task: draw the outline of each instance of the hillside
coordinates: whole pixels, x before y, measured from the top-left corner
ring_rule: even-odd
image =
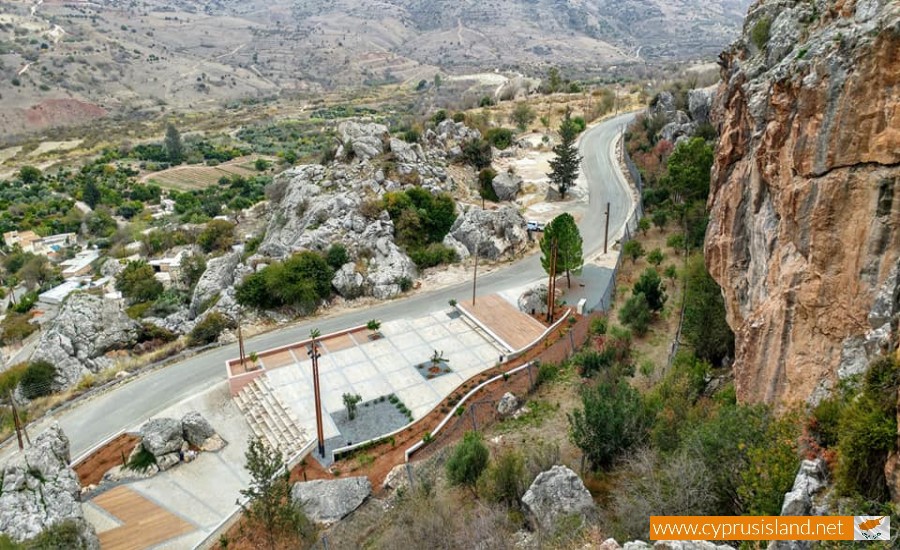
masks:
[[[401,0],[209,1],[170,0],[75,2],[44,2],[1,0],[0,5],[0,137],[54,126],[83,123],[110,114],[127,115],[208,109],[229,101],[320,91],[350,86],[429,81],[440,71],[453,74],[488,70],[539,73],[554,65],[566,67],[569,75],[595,74],[604,67],[714,57],[737,33],[749,0],[718,0],[714,2],[645,0],[612,1],[504,0],[493,3]]]

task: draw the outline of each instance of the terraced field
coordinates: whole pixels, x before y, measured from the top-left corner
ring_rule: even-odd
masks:
[[[218,183],[221,178],[236,176],[250,177],[262,174],[254,168],[254,161],[259,158],[265,158],[271,163],[275,159],[256,155],[239,158],[216,166],[193,165],[189,166],[180,166],[166,170],[149,174],[142,177],[142,182],[152,182],[166,188],[185,190],[201,189]]]

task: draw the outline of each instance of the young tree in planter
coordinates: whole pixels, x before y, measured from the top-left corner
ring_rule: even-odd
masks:
[[[362,401],[362,397],[358,394],[344,393],[342,396],[343,402],[347,411],[349,420],[354,420],[356,417],[359,402]]]
[[[376,338],[380,336],[379,329],[380,331],[381,323],[377,319],[373,319],[368,322],[366,326],[370,333],[370,338]]]
[[[582,238],[573,217],[569,213],[564,213],[554,219],[545,229],[540,242],[542,254],[541,263],[546,272],[550,275],[550,266],[553,253],[553,245],[556,241],[557,251],[557,274],[565,270],[569,288],[571,288],[571,281],[570,276],[571,272],[579,273],[584,264],[582,244]]]
[[[240,491],[241,495],[247,499],[241,506],[247,519],[261,526],[266,547],[275,550],[279,542],[288,536],[293,544],[311,540],[315,534],[314,527],[304,514],[301,506],[294,502],[291,497],[290,471],[286,468],[280,452],[267,447],[260,439],[254,438],[250,442],[245,455],[246,461],[245,468],[250,474],[251,478],[249,487]]]
[[[565,198],[567,190],[572,187],[577,179],[581,157],[577,150],[575,143],[579,128],[571,118],[571,112],[567,109],[559,130],[561,142],[552,149],[557,157],[550,161],[551,171],[548,175],[552,183],[556,185],[561,198]]]

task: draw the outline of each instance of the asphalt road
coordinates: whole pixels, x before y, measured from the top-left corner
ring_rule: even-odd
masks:
[[[166,408],[226,379],[224,362],[238,355],[237,344],[215,349],[139,377],[110,392],[91,399],[62,412],[55,417],[70,439],[72,456],[76,457],[120,430],[134,427]],[[603,249],[606,201],[611,202],[610,245],[622,230],[632,199],[614,156],[615,143],[623,128],[634,115],[628,114],[604,122],[587,131],[580,142],[584,170],[590,191],[589,208],[583,209],[580,226],[584,241],[584,252],[587,257]],[[393,300],[376,306],[308,320],[246,340],[244,345],[248,351],[269,349],[307,338],[311,328],[318,328],[324,334],[352,326],[362,325],[374,318],[386,321],[395,319],[416,317],[445,306],[450,299],[463,299],[471,294],[471,283],[463,283],[442,289]],[[545,275],[540,265],[539,256],[535,254],[507,267],[479,278],[478,295],[485,295],[543,280]]]

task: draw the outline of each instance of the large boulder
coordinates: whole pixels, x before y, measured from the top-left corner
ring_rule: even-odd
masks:
[[[241,253],[233,252],[208,260],[206,269],[195,286],[191,301],[190,309],[191,313],[195,317],[213,305],[214,301],[221,300],[223,292],[232,287],[235,283],[240,281],[235,278],[241,258]]]
[[[522,502],[536,526],[547,532],[553,532],[558,519],[566,516],[579,515],[585,518],[593,514],[595,507],[593,499],[581,480],[575,472],[565,466],[557,465],[548,470],[539,474],[523,497]]]
[[[498,210],[486,210],[471,208],[457,218],[444,242],[445,245],[456,248],[458,242],[467,249],[470,254],[478,253],[480,257],[492,260],[509,258],[524,250],[527,244],[527,236],[526,222],[517,209],[511,206],[506,206]]]
[[[548,294],[548,289],[546,284],[540,284],[535,287],[527,290],[521,294],[517,301],[519,310],[530,315],[531,314],[545,313],[547,308]]]
[[[710,88],[694,89],[688,92],[689,115],[692,121],[698,124],[706,124],[710,123],[710,113],[715,96],[715,87]]]
[[[184,441],[182,423],[176,419],[170,418],[157,418],[149,421],[140,428],[140,432],[143,447],[157,458],[170,453],[176,453],[181,450]]]
[[[513,173],[506,172],[502,172],[496,175],[492,181],[492,186],[499,200],[504,201],[514,201],[521,188],[523,181],[522,177]]]
[[[3,465],[0,481],[0,532],[17,542],[33,538],[49,527],[64,522],[74,522],[83,547],[90,549],[99,549],[99,542],[92,526],[84,519],[80,501],[81,488],[77,474],[69,466],[69,441],[58,425],[54,424],[34,440],[32,445],[22,454],[16,455]]]
[[[205,442],[217,434],[210,424],[199,412],[192,411],[183,416],[181,421],[183,437],[189,444],[198,447],[202,447]]]
[[[338,132],[342,143],[345,148],[351,148],[356,157],[363,160],[367,160],[385,153],[384,145],[385,139],[389,135],[388,128],[382,124],[368,123],[361,123],[353,121],[345,121],[338,126]]]
[[[497,411],[501,417],[507,417],[515,413],[519,406],[519,401],[517,397],[510,392],[506,392],[501,398],[497,406]]]
[[[32,360],[45,360],[56,366],[58,374],[54,384],[57,390],[67,388],[75,384],[88,372],[97,373],[114,365],[112,360],[104,355],[111,350],[129,349],[137,343],[140,325],[125,314],[120,302],[85,293],[74,293],[64,302],[58,316],[47,325],[36,346]]]
[[[318,523],[329,524],[336,522],[343,518],[358,508],[372,492],[371,482],[365,477],[352,477],[329,480],[318,480],[296,483],[292,490],[292,499],[297,503],[303,506],[304,511],[309,518]]]

